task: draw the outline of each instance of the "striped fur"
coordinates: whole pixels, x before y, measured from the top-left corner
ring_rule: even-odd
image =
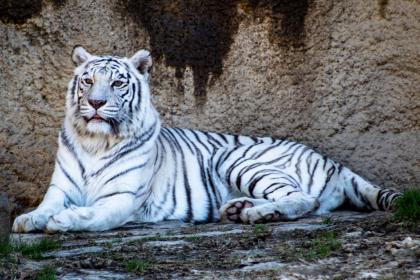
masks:
[[[375,186],[341,165],[305,146],[291,141],[214,133],[187,129],[161,127],[159,117],[150,101],[148,75],[152,59],[147,51],[141,50],[130,59],[107,56],[93,56],[78,46],[73,53],[73,60],[77,65],[67,93],[66,116],[59,137],[59,145],[54,171],[49,188],[42,202],[36,210],[18,217],[14,222],[13,231],[20,232],[43,230],[51,232],[60,231],[92,231],[112,229],[131,221],[152,222],[175,219],[191,222],[208,222],[222,220],[233,222],[252,223],[297,219],[312,213],[323,214],[335,209],[347,201],[359,209],[376,210],[389,210],[398,193]]]

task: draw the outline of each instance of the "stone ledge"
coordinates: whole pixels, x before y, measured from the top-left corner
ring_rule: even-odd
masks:
[[[11,234],[12,241],[33,242],[45,238],[61,242],[61,248],[43,254],[44,259],[37,261],[18,256],[18,265],[13,266],[6,272],[0,272],[4,279],[32,277],[37,270],[48,264],[56,268],[58,279],[231,279],[319,279],[344,278],[367,279],[386,278],[415,279],[420,277],[417,260],[420,254],[420,233],[418,229],[407,229],[391,222],[389,214],[378,212],[371,213],[345,212],[334,213],[325,217],[311,217],[292,222],[286,222],[262,225],[223,224],[219,223],[196,225],[186,224],[174,221],[154,224],[130,224],[116,230],[98,233],[73,233],[48,235],[40,233],[34,234]],[[340,244],[325,256],[318,252],[318,248],[330,246],[328,242]],[[143,263],[144,267],[133,271],[126,264],[133,259]]]

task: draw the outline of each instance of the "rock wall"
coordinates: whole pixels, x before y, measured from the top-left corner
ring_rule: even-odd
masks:
[[[420,3],[412,0],[373,1],[293,0],[239,0],[225,1],[209,0],[143,1],[129,0],[81,1],[52,0],[22,1],[5,0],[0,3],[0,190],[8,193],[16,213],[37,205],[46,189],[53,168],[57,135],[64,113],[64,96],[73,66],[69,56],[74,45],[81,44],[94,53],[130,56],[139,48],[150,48],[155,62],[152,74],[152,87],[154,103],[167,125],[236,133],[285,137],[307,144],[354,169],[358,173],[383,186],[401,189],[420,186]]]

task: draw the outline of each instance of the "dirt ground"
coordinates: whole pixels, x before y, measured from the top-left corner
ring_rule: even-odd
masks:
[[[215,224],[194,225],[175,222],[168,222],[155,224],[131,224],[121,229],[102,233],[77,233],[48,235],[40,234],[26,234],[12,235],[12,240],[19,242],[33,242],[45,238],[51,241],[58,241],[61,245],[53,251],[42,252],[42,257],[37,260],[27,258],[20,253],[15,253],[7,260],[3,259],[0,263],[0,279],[35,279],[40,276],[40,270],[50,267],[58,279],[420,279],[420,229],[396,223],[389,214],[380,212],[368,213],[346,212],[335,212],[327,217],[312,217],[292,222],[276,223],[263,225]]]

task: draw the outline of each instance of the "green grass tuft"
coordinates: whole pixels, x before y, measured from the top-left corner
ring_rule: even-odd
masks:
[[[35,277],[36,280],[55,280],[56,278],[56,272],[54,268],[50,266],[45,266],[39,271],[38,272]]]
[[[253,229],[253,233],[256,235],[263,235],[269,233],[269,226],[268,226],[264,224],[255,224]]]
[[[56,249],[60,248],[61,244],[56,241],[54,241],[46,239],[41,239],[41,240],[30,244],[24,243],[16,244],[16,249],[14,250],[21,252],[23,256],[24,256],[30,259],[36,259],[34,260],[42,259],[42,253]]]
[[[393,213],[394,211],[394,217],[398,220],[407,224],[416,225],[420,224],[420,189],[409,189],[403,193],[403,195],[396,200],[394,206]]]
[[[145,242],[149,241],[159,241],[163,239],[164,238],[159,235],[155,235],[157,236],[152,236],[143,238],[140,240]]]
[[[143,273],[147,271],[149,267],[149,263],[145,261],[138,259],[133,259],[127,262],[125,267],[127,271],[134,273]]]
[[[10,255],[17,253],[21,253],[25,257],[31,259],[38,260],[43,258],[42,253],[56,249],[60,248],[62,246],[59,242],[46,239],[42,239],[33,243],[15,242],[0,242],[0,259],[6,259],[10,257]]]
[[[8,258],[13,251],[13,247],[12,246],[9,242],[10,241],[5,240],[1,240],[0,243],[0,259],[4,258]]]
[[[334,223],[331,217],[324,217],[321,222],[323,224],[329,225]]]
[[[307,244],[307,248],[297,248],[297,252],[300,257],[307,260],[312,260],[326,258],[330,256],[334,253],[340,250],[342,246],[341,242],[336,238],[336,234],[333,232],[326,232],[316,236],[316,238],[312,240]]]
[[[192,235],[185,238],[185,240],[189,242],[197,242],[201,240],[200,236],[194,235]]]

